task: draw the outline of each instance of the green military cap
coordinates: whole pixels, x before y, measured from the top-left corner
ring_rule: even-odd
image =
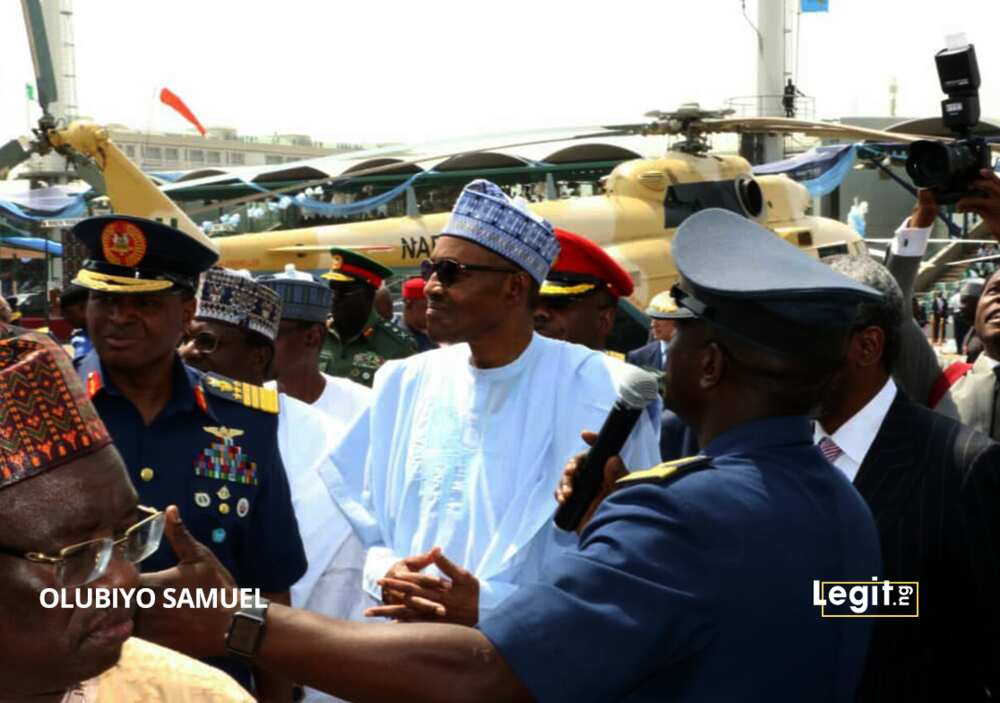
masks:
[[[334,246],[330,251],[332,258],[330,271],[320,277],[331,282],[331,286],[340,283],[365,282],[375,288],[379,288],[384,280],[392,275],[392,270],[365,256],[353,250]]]

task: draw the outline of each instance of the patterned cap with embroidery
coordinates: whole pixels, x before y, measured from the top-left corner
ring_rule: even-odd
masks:
[[[0,339],[0,489],[95,452],[111,443],[111,437],[95,409],[88,399],[68,356],[48,337],[33,333]]]
[[[333,294],[329,286],[316,280],[310,273],[297,271],[294,264],[287,264],[283,273],[257,277],[257,282],[277,292],[282,300],[281,319],[311,322],[324,322],[330,314]]]
[[[198,237],[153,220],[123,215],[111,215],[84,219],[73,227],[72,233],[88,249],[88,257],[72,282],[83,287],[105,293],[130,294],[163,293],[181,289],[193,292],[197,287],[199,275],[213,265],[220,257],[214,242],[203,235]]]
[[[497,185],[483,179],[478,179],[468,184],[457,200],[447,224],[441,234],[470,240],[500,255],[522,268],[541,285],[560,250],[560,246],[550,223],[528,210],[526,202],[519,198],[512,201]]]
[[[195,315],[197,319],[218,321],[260,334],[272,342],[276,339],[282,311],[282,303],[280,295],[270,288],[253,280],[248,271],[219,268],[212,268],[203,275],[198,297],[198,303]]]

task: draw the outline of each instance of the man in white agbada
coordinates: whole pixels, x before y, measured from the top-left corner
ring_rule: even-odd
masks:
[[[364,589],[379,604],[368,615],[474,624],[524,583],[534,579],[555,550],[575,547],[575,535],[563,534],[551,525],[556,506],[552,493],[567,460],[586,448],[579,433],[600,428],[617,396],[616,377],[626,365],[582,346],[547,339],[533,333],[533,314],[539,287],[559,249],[550,225],[487,181],[477,180],[464,189],[430,259],[422,264],[428,302],[427,320],[430,337],[451,346],[385,364],[376,374],[371,408],[334,449],[331,465],[322,471],[328,487],[365,542]],[[659,406],[642,415],[622,453],[627,466],[644,469],[658,463]]]
[[[328,285],[305,272],[297,271],[294,264],[287,264],[283,273],[259,277],[257,281],[276,291],[283,299],[282,316],[275,344],[275,353],[270,380],[266,385],[311,406],[327,415],[336,422],[338,429],[351,426],[370,403],[371,391],[368,387],[344,378],[330,376],[319,372],[319,356],[327,332],[325,324],[332,305],[332,291]]]
[[[330,417],[295,398],[279,393],[278,443],[289,483],[293,505],[308,563],[306,574],[291,588],[291,604],[335,617],[349,617],[360,612],[362,602],[357,592],[360,584],[360,543],[354,538],[354,560],[338,560],[337,555],[351,550],[352,529],[331,499],[320,478],[320,469],[327,463],[334,443],[346,430],[346,420]],[[213,268],[204,275],[194,322],[180,351],[186,362],[206,372],[215,372],[239,381],[260,386],[269,374],[280,325],[296,324],[283,319],[283,307],[288,288],[273,280],[266,283],[254,282],[247,272]],[[355,396],[348,419],[362,413],[366,404]],[[294,302],[288,306],[293,316],[302,317],[303,306]]]

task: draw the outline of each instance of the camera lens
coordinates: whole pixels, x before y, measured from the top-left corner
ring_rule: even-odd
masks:
[[[906,166],[907,172],[916,186],[927,188],[947,186],[955,176],[971,169],[975,169],[978,162],[975,155],[968,145],[962,142],[948,143],[923,139],[910,145]]]

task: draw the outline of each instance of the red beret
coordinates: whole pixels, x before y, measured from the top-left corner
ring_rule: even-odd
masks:
[[[541,290],[541,295],[579,295],[604,285],[614,297],[626,297],[632,294],[634,287],[630,275],[599,246],[588,239],[576,234],[556,228],[555,233],[561,248],[558,258],[550,270]]]
[[[402,287],[402,298],[408,300],[421,300],[425,298],[424,290],[426,283],[422,277],[414,277],[405,281]]]

